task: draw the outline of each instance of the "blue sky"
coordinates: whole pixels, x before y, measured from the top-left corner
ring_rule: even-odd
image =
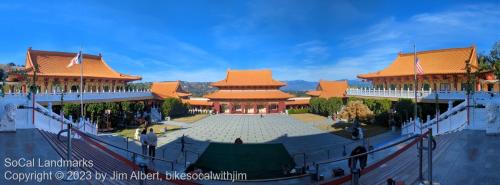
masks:
[[[0,63],[12,62],[24,65],[26,48],[75,52],[83,46],[84,52],[95,54],[101,53],[108,64],[122,73],[140,75],[147,81],[183,80],[192,81],[212,81],[224,79],[226,69],[272,69],[275,79],[284,80],[355,79],[357,74],[379,70],[390,63],[400,51],[410,52],[414,41],[418,50],[458,47],[467,47],[474,43],[480,52],[488,52],[495,41],[500,40],[500,2],[479,0],[473,1],[363,1],[341,0],[337,1],[275,0],[249,1],[220,0],[204,1],[25,1],[9,1],[0,1]]]

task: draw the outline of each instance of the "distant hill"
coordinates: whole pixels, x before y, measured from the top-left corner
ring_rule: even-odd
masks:
[[[282,90],[287,91],[302,91],[315,90],[319,82],[314,82],[302,80],[293,80],[291,81],[282,81],[288,84],[287,85],[287,86],[281,88]],[[367,87],[371,85],[371,83],[369,82],[364,82],[360,80],[347,80],[350,87]]]
[[[302,80],[293,80],[289,81],[282,81],[288,84],[280,89],[284,91],[293,94],[297,96],[306,96],[305,93],[307,91],[316,89],[318,82],[314,82]],[[181,85],[184,90],[192,93],[194,97],[201,97],[218,89],[209,85],[213,82],[193,82],[181,81]],[[348,80],[349,86],[352,87],[365,87],[370,86],[370,82],[363,82],[359,80]],[[131,86],[140,86],[140,87],[144,86],[147,88],[151,83],[132,83]]]
[[[314,82],[302,80],[294,80],[290,81],[282,81],[287,84],[287,85],[281,88],[281,90],[286,91],[303,91],[314,90],[318,84],[318,82]]]
[[[202,97],[202,96],[214,91],[218,89],[209,85],[213,82],[193,82],[181,81],[181,83],[183,90],[187,91],[191,93],[192,93],[193,97]]]

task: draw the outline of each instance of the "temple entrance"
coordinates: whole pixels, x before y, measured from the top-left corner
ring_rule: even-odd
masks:
[[[269,109],[269,112],[274,113],[280,112],[278,110],[278,105],[276,104],[270,104],[269,107],[270,111]]]
[[[220,107],[220,112],[223,113],[229,113],[230,111],[227,104],[221,104]]]
[[[239,104],[234,104],[233,107],[234,113],[243,113],[243,110],[241,105]]]
[[[263,105],[257,105],[257,112],[255,113],[267,113],[267,108]]]
[[[255,114],[256,113],[254,109],[253,105],[247,105],[245,108],[245,113],[250,114]]]

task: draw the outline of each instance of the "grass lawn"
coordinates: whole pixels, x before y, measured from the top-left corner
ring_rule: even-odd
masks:
[[[312,122],[324,121],[328,118],[320,115],[318,115],[309,113],[305,113],[303,114],[290,114],[290,116],[294,117],[294,118],[299,120],[303,122],[309,123]]]
[[[283,167],[287,166],[291,168],[295,167],[295,163],[293,159],[282,144],[242,144],[220,143],[211,143],[193,166],[193,167],[201,169],[205,172],[211,171],[215,173],[223,171],[245,173],[247,174],[247,179],[260,179],[282,177],[284,176],[283,171]]]
[[[197,115],[192,115],[184,117],[176,118],[172,119],[172,121],[188,123],[192,123],[200,120],[205,118],[209,116],[208,114],[195,114]]]
[[[167,133],[173,131],[180,129],[182,128],[180,126],[170,125],[166,125],[156,124],[154,125],[149,126],[148,131],[149,133],[149,128],[153,128],[154,132],[159,136],[163,134],[164,134],[164,128],[167,127]],[[120,130],[113,132],[119,135],[124,137],[128,137],[133,139],[134,137],[135,132],[136,128],[129,128]],[[145,127],[141,126],[140,127],[136,127],[141,129],[140,132]]]
[[[347,138],[351,139],[351,133],[345,130],[345,127],[349,127],[353,124],[341,121],[337,123],[332,126],[332,121],[327,119],[327,117],[309,113],[304,114],[291,114],[291,116],[298,120],[306,123],[313,124],[314,122],[314,126],[319,129],[325,131]],[[385,132],[390,129],[376,124],[363,124],[362,122],[361,126],[364,130],[364,137],[371,137]]]

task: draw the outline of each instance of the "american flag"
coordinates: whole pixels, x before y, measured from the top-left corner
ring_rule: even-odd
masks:
[[[420,75],[422,75],[424,73],[423,69],[420,64],[419,59],[418,57],[416,60],[416,61],[415,65],[417,74]]]
[[[70,62],[67,66],[67,68],[68,68],[76,64],[81,64],[82,62],[82,55],[80,50],[77,54]]]

